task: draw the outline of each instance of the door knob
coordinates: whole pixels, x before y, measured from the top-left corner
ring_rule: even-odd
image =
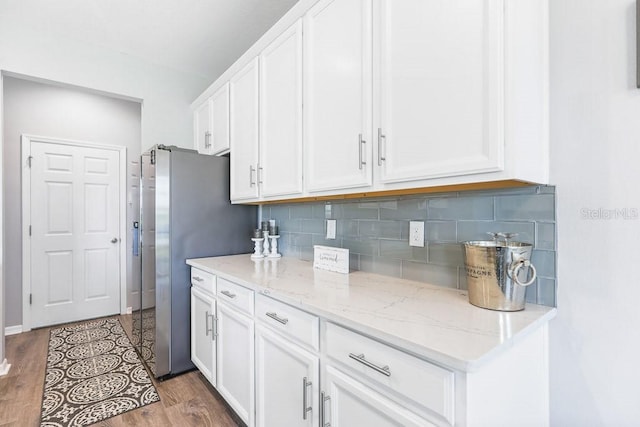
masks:
[[[111,243],[116,243],[118,242],[118,238],[115,237],[111,239]]]

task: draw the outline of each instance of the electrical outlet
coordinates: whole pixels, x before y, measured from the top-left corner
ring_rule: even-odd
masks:
[[[410,221],[409,228],[409,245],[417,247],[424,247],[424,221]]]
[[[327,225],[326,229],[327,231],[326,235],[326,239],[336,239],[336,220],[334,219],[328,219],[327,221]]]

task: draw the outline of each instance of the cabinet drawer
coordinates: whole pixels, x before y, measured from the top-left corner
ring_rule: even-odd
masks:
[[[216,292],[216,276],[212,274],[202,270],[192,267],[191,270],[191,283],[192,285],[205,291],[214,296]]]
[[[217,283],[217,296],[219,300],[227,303],[252,316],[254,312],[254,294],[253,290],[244,287],[222,278],[218,278]]]
[[[329,357],[374,381],[381,384],[442,416],[453,425],[454,411],[454,373],[450,371],[364,336],[331,323],[327,322],[324,336],[325,352]]]
[[[266,296],[259,294],[256,297],[256,319],[274,329],[279,331],[292,339],[317,351],[319,348],[319,319],[315,316]]]

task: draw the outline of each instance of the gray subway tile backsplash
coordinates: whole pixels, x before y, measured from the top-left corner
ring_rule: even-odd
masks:
[[[410,199],[397,199],[397,201],[392,202],[380,203],[380,220],[425,220],[427,215],[427,204],[425,199],[408,198]]]
[[[299,204],[297,205],[292,205],[290,208],[290,218],[295,219],[308,219],[313,218],[313,206],[309,204]]]
[[[550,306],[556,306],[556,280],[552,279],[542,278],[538,278],[537,283],[537,303],[540,304]]]
[[[556,251],[555,239],[556,231],[555,223],[536,222],[536,230],[535,245],[537,249]]]
[[[405,228],[408,228],[405,221],[362,220],[358,222],[360,236],[375,237],[387,239],[402,239],[403,234],[406,234]]]
[[[384,257],[370,256],[364,256],[360,256],[360,270],[383,275],[395,277],[400,277],[402,269],[402,261],[399,259],[393,259]]]
[[[310,233],[321,234],[326,233],[325,220],[321,219],[300,219],[301,223],[301,231],[304,233]],[[293,214],[293,210],[291,213]]]
[[[443,243],[429,242],[428,249],[428,263],[432,264],[453,266],[454,267],[460,266],[464,264],[463,251],[462,245],[458,243]]]
[[[459,197],[446,197],[430,198],[428,201],[427,218],[431,219],[476,220],[490,220],[494,219],[494,204],[493,197],[487,196],[463,196]]]
[[[534,264],[537,271],[537,275],[540,277],[549,278],[556,278],[555,258],[556,259],[554,251],[538,250],[534,249],[531,258],[532,263]]]
[[[350,249],[350,269],[421,281],[436,285],[461,289],[467,288],[461,241],[470,240],[488,240],[487,232],[501,231],[518,233],[516,240],[535,244],[532,261],[538,271],[539,279],[527,289],[527,302],[554,306],[556,302],[556,261],[555,186],[533,186],[511,189],[445,193],[391,197],[372,200],[351,200],[263,206],[263,219],[276,219],[280,228],[279,249],[283,255],[308,260],[313,260],[313,245],[319,244]],[[408,220],[425,220],[425,248],[408,246]],[[326,240],[326,219],[337,219],[337,239]]]
[[[457,242],[457,221],[426,221],[425,225],[426,241],[447,242]],[[408,238],[407,234],[403,234],[405,238]],[[408,227],[405,227],[408,231]]]
[[[490,221],[458,221],[457,225],[458,231],[457,237],[459,241],[482,240],[487,240],[492,237],[487,233],[505,231],[518,233],[514,240],[530,243],[534,243],[535,233],[535,222],[520,222]]]
[[[409,246],[408,241],[398,240],[386,240],[380,239],[380,257],[385,258],[401,260],[406,259],[404,260],[427,261],[426,248],[416,247]]]
[[[555,194],[539,194],[537,195],[527,195],[509,196],[496,198],[496,219],[501,220],[510,220],[555,221]]]

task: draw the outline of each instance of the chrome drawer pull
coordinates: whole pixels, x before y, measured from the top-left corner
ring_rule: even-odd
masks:
[[[237,295],[230,292],[231,291],[224,290],[220,293],[230,298],[235,298],[236,296]]]
[[[326,415],[325,414],[325,402],[330,401],[330,396],[325,395],[325,391],[322,391],[320,397],[320,412],[319,416],[320,420],[320,424],[319,422],[320,427],[331,427],[331,422],[329,421],[325,422]]]
[[[382,374],[386,376],[390,377],[391,375],[390,369],[388,365],[380,367],[365,359],[365,355],[361,354],[357,355],[353,353],[349,353],[349,357]]]
[[[196,282],[200,282],[204,281],[204,279],[198,276],[193,276],[193,280],[198,281]]]
[[[205,336],[208,336],[210,331],[211,333],[214,327],[210,328],[209,327],[209,318],[210,316],[208,311],[206,311],[205,314]]]
[[[378,165],[382,167],[382,161],[386,161],[386,155],[383,155],[382,148],[383,150],[382,143],[383,139],[385,143],[386,146],[386,136],[382,133],[382,129],[378,127]]]
[[[288,319],[286,318],[282,318],[277,315],[277,313],[273,312],[267,312],[266,315],[267,316],[285,325],[288,323]]]
[[[366,165],[366,161],[363,158],[363,147],[366,142],[363,138],[362,134],[359,134],[358,144],[359,154],[359,160],[358,158],[359,164],[359,169],[362,170],[364,165]]]
[[[253,179],[253,174],[256,170],[252,165],[248,165],[250,166],[250,181],[249,183],[250,187],[254,186],[256,184]]]
[[[312,385],[312,381],[307,381],[307,377],[303,377],[303,397],[302,401],[303,405],[303,420],[307,420],[307,413],[312,410],[312,406],[307,406],[307,388]]]

